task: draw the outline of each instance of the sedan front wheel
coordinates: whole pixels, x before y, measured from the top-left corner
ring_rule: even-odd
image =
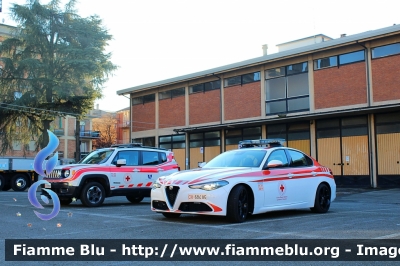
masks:
[[[247,190],[243,185],[240,185],[233,188],[229,195],[227,205],[227,218],[232,222],[237,223],[241,223],[245,221],[248,215],[249,211],[249,194]]]

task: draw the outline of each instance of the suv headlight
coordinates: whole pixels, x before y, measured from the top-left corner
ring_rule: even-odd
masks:
[[[70,175],[70,170],[66,170],[64,173],[65,178],[68,178]]]
[[[190,185],[189,188],[194,189],[200,189],[208,191],[214,190],[227,185],[230,183],[224,180],[219,180],[221,181],[216,181],[199,184],[194,185]]]

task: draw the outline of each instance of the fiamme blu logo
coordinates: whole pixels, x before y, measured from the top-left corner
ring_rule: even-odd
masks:
[[[45,159],[55,151],[59,144],[59,140],[51,131],[47,130],[49,137],[49,144],[38,153],[34,160],[34,169],[36,173],[44,177],[51,173],[58,161],[58,152],[54,154],[54,156],[48,159],[45,165],[45,170],[43,167]],[[56,193],[49,189],[43,188],[41,189],[46,191],[53,201],[53,208],[52,212],[48,214],[44,214],[37,211],[34,211],[37,217],[43,220],[49,220],[57,216],[60,210],[60,201]],[[36,192],[38,187],[43,184],[51,184],[45,180],[41,180],[36,182],[29,188],[28,193],[28,199],[32,205],[39,209],[45,209],[38,200],[36,196]],[[49,203],[49,199],[45,195],[41,195],[41,199],[47,204]]]

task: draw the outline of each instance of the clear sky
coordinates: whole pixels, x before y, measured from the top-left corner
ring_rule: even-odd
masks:
[[[105,85],[103,92],[104,98],[96,102],[102,110],[116,111],[129,106],[129,99],[116,95],[116,91],[144,84],[171,78],[262,56],[262,44],[269,44],[268,54],[278,52],[274,45],[323,33],[332,38],[339,38],[341,34],[351,35],[390,26],[400,23],[400,0],[365,1],[361,0],[289,0],[281,1],[259,0],[117,0],[110,1],[91,0],[80,0],[75,7],[83,18],[96,13],[103,20],[103,24],[113,37],[108,49],[113,55],[111,61],[120,67]],[[26,0],[3,0],[3,12],[0,17],[7,24],[13,24],[8,15],[10,3],[26,4]],[[41,0],[42,4],[49,1]]]

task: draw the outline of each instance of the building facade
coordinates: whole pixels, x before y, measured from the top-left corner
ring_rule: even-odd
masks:
[[[117,144],[124,144],[129,143],[131,142],[130,137],[130,121],[129,116],[130,118],[130,107],[127,107],[116,112],[117,122]]]
[[[181,169],[195,169],[199,162],[208,161],[220,153],[237,147],[240,140],[266,138],[285,138],[287,146],[299,149],[314,157],[322,164],[332,169],[338,186],[374,187],[400,187],[400,24],[385,28],[335,39],[322,35],[303,39],[295,45],[296,41],[282,44],[280,52],[216,68],[118,91],[119,95],[130,95],[131,101],[130,111],[131,115],[130,128],[132,140],[153,140],[155,145],[173,150]]]

